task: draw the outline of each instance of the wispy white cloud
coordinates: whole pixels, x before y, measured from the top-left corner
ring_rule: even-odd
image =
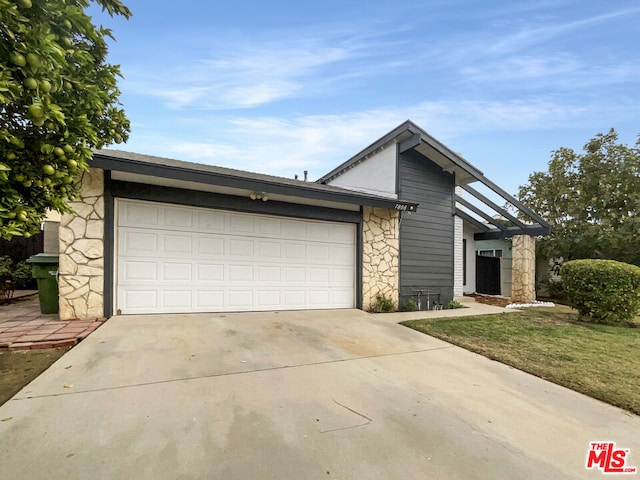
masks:
[[[566,35],[577,30],[595,26],[615,19],[632,15],[636,15],[640,13],[640,7],[634,7],[634,8],[611,11],[607,13],[579,19],[575,20],[563,21],[554,20],[547,17],[545,22],[535,21],[523,26],[513,33],[505,35],[488,45],[488,51],[494,54],[507,54],[520,51],[527,48],[549,41],[560,36]]]
[[[482,81],[494,81],[537,80],[547,77],[557,78],[562,75],[571,74],[584,69],[584,65],[577,59],[568,55],[559,55],[555,57],[543,57],[527,56],[506,58],[502,60],[462,68],[461,72],[467,79],[475,82]]]
[[[288,118],[274,117],[240,117],[216,119],[214,124],[201,117],[191,119],[194,129],[199,125],[210,125],[206,130],[201,127],[193,132],[192,138],[172,138],[169,132],[162,142],[156,142],[152,145],[141,142],[132,146],[134,150],[186,160],[290,177],[307,169],[313,178],[321,176],[408,118],[414,121],[455,150],[456,142],[466,135],[500,131],[507,135],[511,132],[534,130],[551,130],[567,124],[578,125],[600,107],[592,104],[570,105],[558,103],[552,98],[540,97],[526,100],[500,101],[452,101],[426,102],[401,108],[392,106],[364,111],[335,115],[300,116]]]
[[[615,64],[587,62],[574,55],[562,54],[543,57],[531,56],[518,56],[496,59],[480,64],[464,67],[460,71],[462,75],[462,82],[478,84],[488,84],[499,85],[503,92],[507,84],[513,89],[535,91],[543,90],[548,91],[570,90],[574,92],[598,86],[603,88],[614,85],[627,82],[637,82],[640,77],[640,65],[633,63],[615,63]]]
[[[140,69],[128,72],[126,83],[130,91],[159,98],[172,108],[192,107],[214,110],[255,107],[283,99],[314,95],[331,88],[332,84],[350,78],[361,77],[399,65],[399,61],[390,52],[405,41],[386,37],[398,29],[380,30],[374,34],[355,25],[349,30],[338,28],[318,28],[298,34],[296,41],[280,39],[297,37],[290,32],[280,32],[271,39],[233,42],[207,41],[201,40],[204,47],[196,60],[190,59],[189,65],[171,65],[172,75],[163,75],[158,72]]]

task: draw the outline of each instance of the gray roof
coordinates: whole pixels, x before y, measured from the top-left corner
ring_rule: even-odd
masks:
[[[228,168],[147,155],[118,150],[95,150],[91,166],[108,170],[119,171],[205,184],[264,191],[271,193],[344,203],[416,211],[417,203],[405,202],[399,199],[361,192],[334,186]]]

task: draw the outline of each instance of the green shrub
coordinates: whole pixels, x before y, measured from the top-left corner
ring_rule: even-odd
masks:
[[[13,296],[15,288],[12,281],[12,274],[13,270],[12,265],[12,260],[8,256],[0,257],[0,304],[10,300]]]
[[[445,308],[448,309],[452,309],[467,308],[459,302],[455,300],[452,300],[447,304]]]
[[[34,284],[34,280],[32,276],[32,270],[31,266],[24,261],[19,261],[21,262],[16,263],[13,269],[12,278],[13,283],[15,288],[19,290],[29,288]]]
[[[413,298],[408,298],[408,299],[404,301],[400,307],[400,311],[416,311],[418,310],[418,306],[416,302]]]
[[[549,278],[541,281],[540,284],[542,289],[546,290],[548,298],[553,300],[559,303],[566,304],[567,300],[566,294],[562,280]]]
[[[24,261],[19,262],[14,265],[10,257],[4,256],[0,258],[0,302],[5,302],[10,301],[13,297],[15,290],[31,287],[34,282],[31,273],[31,267]]]
[[[581,316],[588,316],[597,322],[617,324],[631,322],[636,316],[640,310],[640,267],[611,260],[573,260],[565,263],[561,269],[561,274],[564,288],[570,306],[576,309]]]
[[[381,294],[377,294],[376,297],[376,303],[373,310],[377,313],[388,313],[396,311],[396,306],[392,299]]]

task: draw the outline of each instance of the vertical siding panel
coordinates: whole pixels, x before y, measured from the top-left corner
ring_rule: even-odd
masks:
[[[419,203],[418,211],[410,214],[403,212],[400,228],[400,287],[401,299],[413,294],[415,289],[428,289],[440,293],[440,301],[445,304],[453,299],[454,287],[454,206],[453,197],[455,184],[453,175],[443,171],[438,165],[416,151],[407,151],[399,156],[399,196],[404,200]],[[442,264],[448,265],[444,270]]]

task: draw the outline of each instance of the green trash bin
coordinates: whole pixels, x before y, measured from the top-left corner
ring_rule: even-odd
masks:
[[[41,313],[46,314],[58,313],[59,309],[58,298],[58,284],[57,280],[58,274],[59,254],[51,254],[41,253],[28,258],[27,263],[31,264],[32,272],[32,277],[37,280],[40,307]]]

